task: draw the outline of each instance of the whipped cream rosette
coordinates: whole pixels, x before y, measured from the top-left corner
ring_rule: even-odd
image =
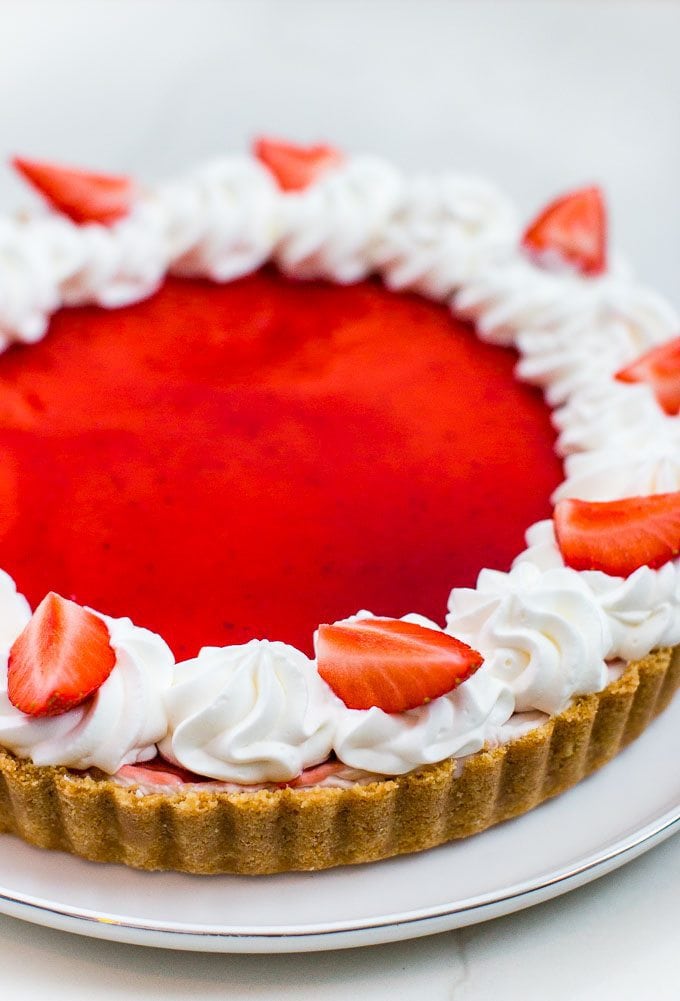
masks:
[[[562,711],[574,697],[604,688],[607,680],[605,655],[611,644],[607,621],[579,573],[566,567],[543,570],[530,563],[520,563],[508,573],[486,570],[481,572],[476,589],[454,589],[451,595],[446,628],[453,634],[477,647],[484,656],[486,670],[510,687],[518,712],[537,710],[550,714]]]
[[[332,712],[329,693],[316,672],[314,665],[300,652],[284,643],[253,639],[248,644],[226,648],[203,648],[196,659],[176,665],[173,685],[165,694],[172,733],[160,744],[161,753],[169,760],[195,773],[228,782],[247,784],[291,781],[306,768],[326,760],[330,752],[332,735]]]

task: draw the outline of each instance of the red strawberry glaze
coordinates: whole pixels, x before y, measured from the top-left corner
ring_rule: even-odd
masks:
[[[550,514],[549,495],[561,478],[549,416],[538,392],[513,380],[513,352],[478,342],[467,325],[453,322],[446,308],[409,295],[395,296],[373,281],[352,287],[293,283],[268,270],[226,286],[170,279],[155,298],[116,312],[87,308],[59,312],[46,339],[34,347],[13,347],[0,360],[0,566],[10,572],[34,605],[51,589],[113,615],[125,615],[165,636],[179,658],[194,655],[201,645],[243,642],[255,636],[283,639],[311,653],[313,629],[364,608],[394,617],[415,609],[441,622],[451,585],[473,585],[481,566],[507,568],[529,524]]]

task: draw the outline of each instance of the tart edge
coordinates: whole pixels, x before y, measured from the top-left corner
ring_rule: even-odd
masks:
[[[138,795],[138,789],[120,786],[113,780],[53,767],[37,766],[0,748],[0,832],[15,834],[34,846],[68,852],[92,861],[121,863],[144,870],[171,870],[197,874],[234,873],[256,875],[369,862],[423,850],[477,833],[525,812],[568,789],[607,762],[644,731],[651,720],[667,707],[680,684],[680,646],[658,650],[628,665],[620,677],[598,693],[577,697],[566,710],[505,745],[479,752],[457,762],[453,757],[399,776],[348,788],[287,788],[238,793],[191,788]]]

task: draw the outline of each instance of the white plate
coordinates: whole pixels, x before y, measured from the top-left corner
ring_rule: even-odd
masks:
[[[334,949],[408,939],[467,925],[522,909],[582,885],[632,859],[680,829],[679,702],[675,704],[635,743],[603,770],[564,795],[525,816],[470,839],[416,855],[367,866],[271,877],[195,877],[178,874],[137,872],[120,866],[92,864],[63,854],[34,849],[10,836],[0,837],[0,912],[50,927],[105,939],[161,947],[202,951],[268,953]]]

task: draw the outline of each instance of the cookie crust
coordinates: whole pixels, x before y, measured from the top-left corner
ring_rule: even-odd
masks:
[[[571,706],[533,730],[500,747],[484,750],[458,761],[452,758],[399,776],[348,788],[288,788],[239,793],[175,787],[165,792],[142,792],[138,787],[123,787],[110,778],[79,773],[60,767],[40,767],[0,749],[0,831],[15,834],[35,846],[69,852],[93,861],[122,863],[145,870],[172,870],[198,874],[268,874],[369,862],[426,849],[485,830],[492,825],[527,812],[544,801],[563,792],[606,763],[644,731],[650,721],[668,705],[680,684],[680,647],[657,651],[627,666],[622,675],[601,692],[577,698]]]

